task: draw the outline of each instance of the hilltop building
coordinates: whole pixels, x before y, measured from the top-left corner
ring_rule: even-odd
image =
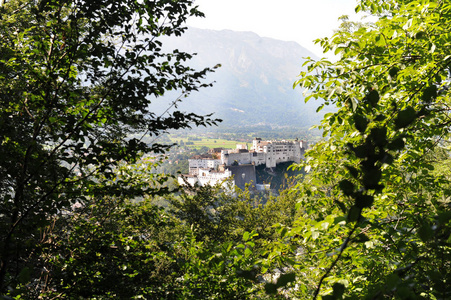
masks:
[[[298,163],[304,158],[304,153],[308,146],[307,142],[295,140],[296,141],[263,141],[259,138],[253,139],[252,148],[248,150],[246,144],[239,144],[236,149],[231,150],[221,149],[220,159],[204,158],[198,157],[193,159],[189,159],[189,174],[179,176],[178,180],[181,185],[186,182],[191,185],[215,185],[223,182],[230,177],[234,177],[234,184],[242,189],[248,184],[256,188],[256,177],[255,166],[263,165],[267,168],[274,168],[279,163],[292,161]],[[219,149],[216,149],[217,154]]]
[[[221,160],[217,159],[201,158],[197,158],[195,159],[190,159],[188,160],[189,164],[189,174],[192,175],[198,175],[200,169],[210,169],[217,170],[219,165],[221,165]]]
[[[232,177],[232,173],[230,170],[226,170],[220,171],[212,169],[206,168],[199,168],[196,174],[183,174],[178,177],[178,182],[182,185],[186,183],[192,186],[197,184],[201,186],[209,185],[213,186],[217,184],[223,184],[228,178]]]
[[[234,185],[244,190],[247,184],[248,185],[255,188],[256,180],[256,176],[255,165],[251,164],[246,164],[244,165],[237,165],[231,166],[219,165],[217,169],[205,168],[189,168],[194,172],[190,174],[183,174],[178,177],[178,182],[182,185],[187,183],[193,186],[197,184],[201,186],[222,184],[225,185],[226,180],[233,178]]]
[[[290,161],[298,163],[304,158],[305,151],[308,146],[307,142],[295,140],[296,141],[262,141],[259,137],[253,140],[252,147],[250,151],[246,149],[240,148],[232,150],[221,150],[221,162],[226,165],[239,164],[255,164],[256,166],[265,164],[266,168],[274,168],[278,164],[284,162],[290,162]]]

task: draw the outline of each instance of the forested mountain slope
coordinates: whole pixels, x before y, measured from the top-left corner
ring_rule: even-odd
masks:
[[[319,122],[321,115],[314,113],[320,102],[312,101],[306,104],[300,88],[293,89],[293,83],[302,69],[302,65],[305,57],[315,57],[312,53],[296,43],[261,37],[251,32],[238,32],[227,30],[218,31],[190,28],[182,37],[172,37],[164,42],[164,46],[168,48],[177,49],[197,54],[189,64],[195,67],[222,65],[215,73],[208,75],[208,80],[215,81],[214,86],[191,94],[180,107],[181,110],[191,110],[201,113],[209,113],[214,112],[215,116],[224,120],[221,126],[244,126],[267,125],[274,127],[286,126],[295,127],[308,127]]]

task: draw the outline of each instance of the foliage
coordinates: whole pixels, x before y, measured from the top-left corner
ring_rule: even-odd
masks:
[[[307,62],[307,70],[295,84],[309,90],[308,98],[321,98],[338,107],[338,111],[326,114],[321,126],[325,139],[314,146],[301,166],[308,172],[296,188],[301,216],[275,249],[293,254],[286,259],[297,272],[297,281],[304,286],[293,292],[296,296],[329,299],[355,298],[380,299],[390,298],[403,299],[446,299],[450,297],[451,223],[449,169],[434,170],[444,145],[449,137],[450,119],[449,83],[451,55],[449,45],[451,38],[448,27],[451,16],[451,5],[446,1],[361,1],[357,8],[378,17],[376,22],[367,24],[346,24],[332,38],[319,40],[325,51],[332,51],[341,58],[335,63],[325,59]],[[439,160],[438,164],[448,165],[449,154],[446,150]]]
[[[177,111],[177,103],[191,92],[208,85],[203,79],[210,69],[196,71],[183,64],[193,56],[175,49],[172,53],[162,53],[159,38],[166,35],[180,35],[186,30],[183,24],[188,16],[202,16],[190,0],[162,1],[111,1],[45,0],[41,1],[12,0],[1,2],[0,13],[0,133],[1,146],[0,151],[0,293],[16,294],[25,287],[27,291],[40,291],[39,281],[43,268],[43,256],[49,250],[45,233],[54,222],[61,224],[75,205],[87,207],[108,199],[132,199],[147,195],[167,193],[160,185],[151,186],[121,165],[136,162],[143,153],[160,153],[170,147],[153,142],[149,145],[141,139],[146,135],[159,136],[167,130],[213,124],[217,121],[209,117]],[[77,235],[57,247],[74,246],[78,249],[57,249],[62,253],[69,251],[75,258],[84,248],[83,240],[76,240],[98,227],[81,218],[79,228],[69,229]],[[156,101],[169,90],[177,90],[182,96],[169,105],[173,112],[157,115],[149,109],[150,101]],[[105,231],[105,242],[115,240]],[[67,232],[68,228],[61,228],[59,232]],[[119,240],[123,245],[129,241]]]
[[[149,206],[142,202],[139,204],[123,203],[119,200],[106,198],[79,209],[72,214],[56,220],[53,231],[49,233],[48,238],[52,240],[52,248],[49,252],[46,271],[41,278],[41,297],[76,298],[129,298],[141,296],[159,298],[172,293],[168,287],[175,280],[173,273],[178,271],[176,263],[176,251],[170,251],[173,245],[169,244],[166,236],[175,223],[154,206]]]
[[[277,235],[273,225],[281,222],[288,225],[292,224],[296,216],[295,204],[296,198],[284,193],[279,198],[269,194],[254,194],[247,189],[243,191],[237,187],[232,194],[230,186],[228,191],[223,191],[223,186],[205,186],[201,187],[187,187],[177,195],[173,195],[167,199],[169,203],[169,212],[195,230],[197,239],[204,242],[217,243],[235,242],[240,241],[244,233],[253,231],[259,236],[256,240],[262,243],[271,241],[276,239]]]
[[[49,244],[44,271],[40,278],[40,289],[35,296],[47,298],[58,298],[77,299],[82,298],[121,299],[137,298],[156,299],[212,299],[221,298],[236,299],[248,297],[255,292],[255,284],[249,281],[243,276],[238,276],[242,267],[252,268],[254,260],[252,239],[257,234],[248,232],[235,243],[230,242],[206,245],[196,239],[196,232],[148,201],[142,201],[135,203],[113,198],[106,198],[75,210],[72,214],[56,220],[46,237]],[[28,297],[32,295],[28,290]]]
[[[421,0],[407,1],[361,1],[357,8],[378,17],[375,23],[352,23],[343,18],[344,23],[332,38],[318,41],[326,51],[334,51],[341,58],[336,62],[310,60],[296,85],[309,90],[308,98],[319,98],[338,107],[334,113],[328,113],[319,127],[324,133],[324,140],[316,144],[306,155],[306,161],[298,165],[307,172],[292,190],[268,199],[238,190],[233,196],[210,186],[174,194],[168,177],[156,174],[150,159],[140,160],[143,153],[161,153],[171,147],[142,140],[149,135],[157,137],[167,130],[215,123],[210,117],[176,111],[158,116],[149,110],[149,104],[170,89],[186,94],[206,85],[203,80],[209,69],[197,72],[183,65],[192,56],[176,50],[172,53],[161,53],[158,38],[163,35],[181,35],[186,17],[201,15],[190,0],[164,1],[40,1],[10,0],[0,6],[0,99],[1,103],[0,194],[0,293],[10,298],[131,298],[176,299],[317,298],[332,299],[355,298],[450,299],[451,221],[449,171],[450,79],[451,63],[449,23],[451,16],[451,5],[444,1]],[[166,199],[170,204],[167,211],[152,204],[157,199]],[[170,106],[176,108],[179,98]]]
[[[271,195],[259,194],[253,194],[248,189],[244,190],[236,189],[234,193],[221,191],[221,186],[191,187],[179,195],[169,198],[169,213],[173,214],[184,226],[192,229],[195,234],[191,243],[198,246],[198,251],[205,251],[211,255],[211,251],[215,251],[215,256],[211,256],[208,260],[203,259],[201,264],[194,261],[196,265],[186,264],[196,275],[197,288],[201,290],[206,288],[215,292],[208,295],[212,298],[221,298],[231,299],[238,295],[240,299],[264,298],[275,299],[285,299],[283,292],[286,288],[287,283],[294,281],[293,272],[279,271],[279,267],[283,269],[282,260],[267,266],[265,257],[269,256],[281,258],[283,254],[270,254],[272,247],[287,230],[281,224],[285,226],[291,226],[296,218],[295,195],[283,192],[277,198]],[[219,277],[224,279],[224,271],[227,271],[227,282],[220,281]],[[214,290],[210,282],[217,279]],[[202,276],[210,278],[207,280],[201,280]],[[223,266],[224,258],[228,263]],[[215,294],[220,288],[222,293]],[[235,291],[232,295],[231,290]]]

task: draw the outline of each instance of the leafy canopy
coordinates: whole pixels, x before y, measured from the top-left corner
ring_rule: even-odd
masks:
[[[185,30],[184,23],[189,16],[202,16],[191,0],[161,1],[44,0],[40,1],[11,0],[1,2],[0,11],[0,199],[0,293],[13,290],[19,284],[37,276],[42,270],[39,255],[50,246],[42,233],[54,217],[67,215],[74,205],[84,205],[95,199],[110,196],[129,198],[166,192],[162,186],[139,181],[136,176],[117,176],[118,168],[125,163],[134,163],[145,153],[162,153],[169,146],[143,143],[142,137],[149,135],[155,137],[170,129],[188,128],[194,125],[210,125],[218,121],[206,116],[177,111],[177,103],[191,92],[208,85],[203,79],[211,69],[196,71],[184,64],[192,55],[176,50],[169,53],[162,52],[160,38],[169,35],[181,35]],[[160,97],[170,90],[178,91],[182,96],[167,106],[173,109],[157,116],[149,107],[151,101],[162,101]]]
[[[324,133],[324,140],[313,147],[302,166],[310,171],[296,187],[300,193],[299,208],[303,215],[287,237],[294,261],[289,264],[298,271],[298,282],[306,284],[297,294],[330,299],[354,298],[445,299],[450,297],[451,224],[449,170],[436,172],[436,167],[449,159],[449,153],[441,157],[437,154],[447,150],[451,120],[449,83],[451,61],[449,23],[451,19],[451,5],[446,1],[361,1],[356,8],[377,17],[377,21],[368,24],[345,22],[333,37],[319,40],[325,51],[332,51],[340,57],[335,63],[325,59],[306,62],[307,68],[295,85],[308,90],[307,99],[324,99],[326,105],[336,105],[337,112],[326,114],[320,127]]]

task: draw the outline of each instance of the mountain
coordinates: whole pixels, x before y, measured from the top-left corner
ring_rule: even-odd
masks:
[[[305,103],[301,88],[293,89],[293,84],[301,70],[305,57],[315,57],[315,55],[296,43],[261,37],[251,32],[239,32],[228,30],[219,31],[189,28],[183,36],[175,38],[170,38],[163,40],[164,50],[177,49],[191,53],[198,53],[189,64],[195,68],[212,67],[221,63],[221,68],[208,75],[208,81],[215,81],[214,86],[192,94],[184,100],[179,109],[203,114],[215,112],[214,116],[224,120],[221,126],[234,127],[250,127],[254,126],[287,127],[305,128],[318,123],[322,117],[315,112],[320,103],[313,101]]]

